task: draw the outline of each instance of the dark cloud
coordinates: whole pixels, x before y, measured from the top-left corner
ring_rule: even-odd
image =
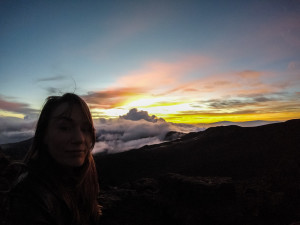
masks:
[[[37,79],[37,82],[44,82],[55,81],[59,81],[64,80],[68,77],[62,75],[58,75],[58,76],[49,77],[45,78]]]
[[[159,122],[164,122],[166,121],[162,118],[158,118],[154,115],[150,116],[147,111],[139,111],[135,108],[132,108],[127,114],[123,116],[120,116],[121,119],[137,121],[142,119],[151,122],[156,122],[161,121]]]
[[[253,99],[255,102],[264,102],[273,101],[273,99],[271,98],[266,97],[262,96],[261,97],[257,97]]]
[[[222,109],[226,108],[230,109],[235,108],[241,108],[245,107],[252,106],[262,103],[274,101],[278,101],[280,99],[277,97],[270,97],[262,95],[254,95],[250,96],[245,96],[239,99],[212,99],[201,103],[208,104],[209,107],[216,109]]]
[[[43,88],[46,90],[48,95],[54,95],[60,93],[61,93],[61,89],[60,88],[52,87],[45,87],[47,88]]]
[[[209,105],[211,108],[220,109],[234,107],[239,107],[247,105],[249,105],[249,102],[248,101],[236,100],[211,100],[211,104],[210,102]]]
[[[252,110],[238,110],[231,113],[232,114],[253,114],[258,113],[258,111],[254,109]]]
[[[42,89],[46,90],[48,95],[60,95],[67,92],[75,92],[77,88],[76,81],[70,76],[61,75],[57,75],[57,76],[48,77],[35,80]]]

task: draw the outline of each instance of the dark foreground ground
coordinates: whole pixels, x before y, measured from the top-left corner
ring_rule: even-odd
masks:
[[[300,120],[293,120],[282,123],[273,124],[257,127],[245,128],[233,126],[210,128],[202,132],[188,134],[177,140],[117,154],[109,155],[95,155],[101,189],[101,196],[100,201],[103,207],[102,225],[160,225],[164,224],[181,225],[235,225],[290,225],[300,221]],[[10,151],[12,159],[21,157],[21,153],[28,142],[10,148],[21,149],[18,153]],[[5,154],[10,149],[6,146]]]

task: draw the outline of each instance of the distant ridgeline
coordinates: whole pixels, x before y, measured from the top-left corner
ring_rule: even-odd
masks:
[[[33,139],[32,138],[27,140],[15,143],[6,144],[0,145],[0,152],[4,153],[9,159],[14,160],[19,160],[23,159],[25,155],[29,149],[31,145]]]

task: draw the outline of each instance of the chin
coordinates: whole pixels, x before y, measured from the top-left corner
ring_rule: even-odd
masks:
[[[67,166],[72,167],[81,167],[84,163],[84,159],[74,159],[66,161],[63,163]]]

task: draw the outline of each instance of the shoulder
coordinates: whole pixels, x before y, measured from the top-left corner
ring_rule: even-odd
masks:
[[[13,189],[10,194],[10,212],[11,218],[16,222],[13,224],[24,224],[24,222],[32,224],[62,224],[67,214],[64,216],[66,212],[66,208],[64,207],[64,203],[44,181],[40,177],[33,173],[29,172]]]

